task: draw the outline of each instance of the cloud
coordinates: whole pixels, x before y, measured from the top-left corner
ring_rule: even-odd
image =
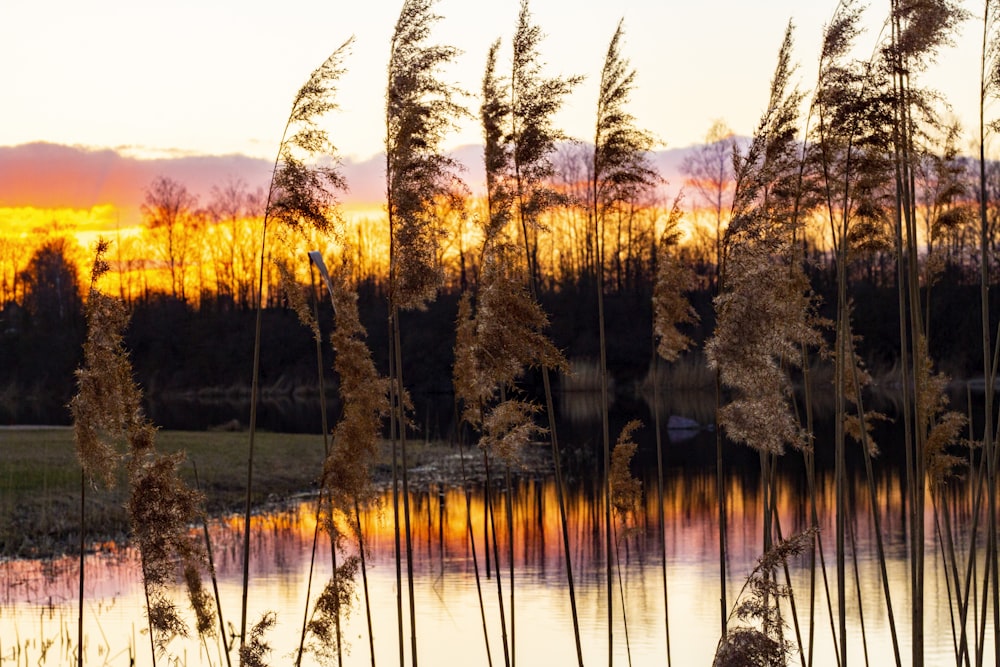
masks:
[[[111,149],[98,150],[48,143],[32,143],[9,147],[0,147],[0,207],[32,206],[42,208],[85,208],[110,203],[124,209],[138,209],[143,200],[145,188],[158,176],[167,176],[182,183],[202,200],[206,200],[213,185],[220,185],[232,178],[241,178],[254,188],[266,186],[272,169],[265,161],[238,155],[222,156],[188,156],[172,158],[142,159],[125,156]]]
[[[39,142],[0,148],[0,207],[19,207],[87,209],[97,205],[112,204],[122,212],[123,218],[132,218],[137,221],[145,190],[156,177],[166,176],[183,184],[206,205],[213,186],[220,186],[234,179],[241,179],[252,189],[268,187],[273,165],[265,160],[239,155],[207,156],[189,155],[142,158],[111,149],[98,149]],[[341,167],[350,189],[341,199],[346,203],[375,204],[385,201],[384,155],[376,155],[365,160],[345,160]],[[454,150],[451,156],[466,167],[461,175],[475,196],[482,194],[484,187],[481,146],[467,145]],[[679,172],[679,165],[688,149],[657,151],[653,161],[674,189],[684,181]]]

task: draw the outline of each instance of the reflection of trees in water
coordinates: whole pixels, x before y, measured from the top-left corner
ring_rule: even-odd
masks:
[[[419,586],[441,586],[440,590],[457,590],[470,583],[473,573],[467,534],[465,499],[461,488],[431,486],[412,496],[414,554]],[[697,577],[717,560],[717,491],[713,466],[668,470],[664,498],[668,568],[674,577]],[[300,590],[301,579],[308,562],[314,525],[314,501],[305,498],[252,517],[252,576],[276,595]],[[537,581],[549,588],[561,586],[562,560],[554,482],[547,479],[525,479],[514,485],[515,564],[526,587]],[[77,566],[74,558],[44,560],[13,560],[0,563],[0,587],[3,604],[15,612],[20,604],[59,605],[75,597]],[[731,588],[737,589],[759,552],[762,495],[757,476],[732,473],[726,480]],[[599,585],[604,564],[599,483],[586,481],[569,488],[567,508],[574,562],[585,590]],[[142,588],[138,555],[130,548],[106,545],[107,551],[88,556],[88,599],[104,610],[111,605],[123,605]],[[639,530],[629,535],[621,549],[628,596],[642,596],[642,573],[660,557],[653,478],[643,479],[646,495],[636,511],[634,524]],[[888,544],[891,586],[905,590],[906,534],[909,528],[903,515],[903,480],[890,465],[879,476],[877,492]],[[850,495],[856,499],[849,519],[855,527],[863,578],[876,582],[864,589],[867,603],[877,610],[879,590],[874,559],[874,529],[864,479],[853,479]],[[239,580],[241,565],[241,517],[226,517],[209,522],[219,579],[227,585]],[[362,515],[375,572],[388,573],[393,561],[393,537],[387,493],[377,508]],[[791,534],[809,525],[804,513],[805,490],[795,469],[779,471],[777,508],[784,534]],[[817,485],[821,532],[831,533],[834,496],[833,473],[820,473]],[[478,549],[483,539],[485,505],[482,484],[473,486],[471,513]],[[957,534],[969,525],[971,508],[965,495],[955,490],[951,498]],[[506,513],[496,513],[496,532],[501,553],[506,553]],[[807,577],[808,560],[792,561],[792,577]],[[329,564],[328,545],[321,540],[318,562]],[[673,579],[672,593],[682,591],[686,580]],[[934,630],[947,635],[945,625]]]
[[[664,502],[668,559],[712,563],[717,557],[717,492],[713,468],[694,472],[671,469],[665,483]],[[412,494],[414,551],[427,571],[439,571],[442,560],[447,571],[471,572],[471,553],[468,546],[464,491],[458,486],[432,486]],[[313,501],[305,497],[252,517],[253,576],[280,577],[308,562],[315,522]],[[543,572],[562,568],[558,510],[554,482],[547,479],[523,479],[514,485],[515,556],[517,568]],[[0,582],[5,603],[73,600],[77,583],[76,556],[42,560],[11,560],[0,563]],[[725,480],[731,531],[729,556],[737,563],[750,564],[759,552],[762,492],[754,476],[734,473]],[[567,489],[567,515],[571,539],[581,570],[599,573],[603,565],[602,512],[595,485],[584,482]],[[97,595],[109,595],[140,586],[138,557],[132,548],[109,543],[89,558],[87,566]],[[236,579],[240,573],[241,517],[227,516],[209,522],[215,563],[221,579]],[[629,552],[637,561],[657,557],[656,494],[649,492],[656,479],[643,478],[645,494],[636,511],[634,525],[640,529],[629,537]],[[902,550],[908,526],[902,521],[902,479],[890,468],[876,482],[886,536]],[[381,564],[393,562],[392,518],[385,513],[392,497],[387,492],[361,519],[373,562]],[[809,526],[803,511],[806,491],[794,469],[779,472],[777,508],[784,533],[791,534]],[[857,498],[850,517],[857,527],[858,550],[862,558],[874,555],[874,531],[864,478],[853,479],[851,495]],[[832,517],[822,509],[834,507],[833,472],[819,474],[817,482],[821,530],[832,530]],[[486,511],[482,484],[472,488],[471,515],[477,541],[481,543]],[[972,513],[961,493],[953,490],[951,499],[956,526],[968,525]],[[507,527],[505,513],[496,513],[496,532],[502,553],[506,551]]]

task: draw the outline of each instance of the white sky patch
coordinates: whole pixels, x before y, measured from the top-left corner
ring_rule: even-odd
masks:
[[[82,3],[69,0],[5,3],[0,11],[0,60],[10,65],[0,69],[4,122],[0,124],[0,146],[42,141],[99,147],[131,146],[141,158],[176,150],[186,154],[244,154],[273,161],[294,93],[328,54],[353,34],[357,40],[337,97],[342,109],[328,121],[332,139],[344,156],[364,160],[381,150],[384,133],[384,87],[389,41],[401,4],[400,0],[369,0],[363,3],[289,1],[189,0],[168,4],[110,0]],[[794,19],[800,85],[808,90],[814,82],[821,30],[837,4],[786,0],[752,3],[729,0],[667,3],[660,0],[621,0],[611,3],[588,0],[534,0],[530,9],[546,36],[540,47],[548,74],[585,75],[587,80],[571,95],[557,121],[569,135],[586,140],[592,135],[597,82],[608,42],[619,18],[625,17],[625,52],[639,72],[631,110],[640,122],[673,148],[699,143],[714,119],[723,118],[738,134],[751,134],[760,114],[785,24]],[[467,104],[475,117],[486,51],[494,38],[503,37],[505,54],[517,18],[518,0],[488,3],[442,0],[435,8],[443,18],[435,27],[434,42],[454,45],[464,52],[444,76],[471,94]],[[976,121],[978,25],[972,20],[924,81],[944,94],[968,129]],[[450,147],[479,142],[482,133],[474,116],[447,142]],[[866,20],[876,33],[884,21],[884,8],[871,7]]]

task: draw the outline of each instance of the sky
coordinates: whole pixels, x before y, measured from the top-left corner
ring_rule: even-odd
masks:
[[[0,156],[19,152],[7,149],[36,141],[99,152],[108,150],[136,164],[199,156],[244,156],[272,162],[295,92],[328,54],[353,34],[356,41],[336,98],[341,108],[326,124],[343,158],[361,164],[379,153],[383,140],[385,72],[390,38],[402,0],[327,1],[183,0],[167,3],[144,0],[4,0],[0,12]],[[587,140],[593,131],[596,88],[607,45],[619,18],[625,19],[625,52],[638,72],[631,108],[639,123],[657,135],[667,149],[700,143],[714,119],[724,119],[737,134],[750,135],[762,111],[782,34],[790,18],[796,26],[797,82],[806,90],[814,82],[820,35],[835,8],[835,2],[715,0],[533,0],[529,8],[545,35],[540,47],[547,75],[584,75],[586,79],[567,100],[556,121],[570,135]],[[499,36],[508,55],[519,1],[440,0],[433,41],[458,47],[463,53],[442,76],[473,94],[479,90],[488,45]],[[943,92],[967,126],[972,126],[978,74],[976,24],[972,20],[924,81]],[[448,141],[449,148],[478,143],[482,133],[474,120],[467,121]],[[877,5],[868,9],[868,23],[874,28],[860,48],[870,50],[886,10]],[[15,165],[7,167],[6,176],[24,171]],[[474,113],[479,103],[471,96],[467,104]],[[35,161],[42,178],[48,163]]]

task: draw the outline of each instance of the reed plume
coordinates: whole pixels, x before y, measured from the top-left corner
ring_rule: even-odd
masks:
[[[342,620],[349,616],[355,593],[355,583],[361,558],[352,556],[337,566],[337,570],[327,583],[322,592],[316,599],[311,618],[307,625],[307,629],[316,640],[309,644],[309,649],[322,664],[332,664],[341,655],[341,641],[339,629]]]
[[[781,454],[787,444],[800,448],[809,446],[809,438],[795,418],[789,400],[791,387],[783,365],[800,359],[801,345],[819,345],[820,339],[813,325],[809,284],[795,253],[795,231],[801,220],[797,196],[798,169],[796,127],[801,94],[788,88],[794,69],[791,64],[792,30],[788,26],[772,81],[769,105],[746,152],[736,158],[737,183],[733,215],[724,240],[724,263],[721,291],[716,298],[717,327],[705,350],[711,366],[719,371],[721,382],[733,392],[732,400],[720,409],[719,420],[732,440],[746,444],[762,452]]]
[[[367,333],[360,321],[357,305],[357,293],[349,286],[350,268],[346,263],[330,277],[322,267],[321,273],[327,282],[335,312],[335,327],[330,337],[335,354],[334,368],[339,378],[339,391],[343,406],[341,417],[334,429],[332,446],[324,465],[323,480],[335,508],[349,518],[359,503],[364,506],[373,500],[372,471],[379,453],[378,446],[384,419],[389,411],[389,380],[379,374],[375,367],[370,350],[365,340]]]
[[[458,91],[439,78],[440,70],[457,56],[458,52],[454,47],[426,44],[433,24],[440,18],[431,11],[436,0],[405,0],[392,37],[386,94],[386,170],[387,200],[391,239],[390,273],[391,287],[390,299],[393,306],[401,309],[424,308],[427,302],[434,299],[441,280],[440,268],[437,263],[437,252],[440,236],[433,213],[435,200],[449,192],[456,163],[440,149],[444,138],[454,128],[454,119],[466,113],[455,100]]]
[[[268,663],[264,661],[272,649],[266,640],[266,633],[273,628],[277,620],[276,615],[272,610],[264,613],[258,622],[252,626],[248,638],[239,648],[240,664],[244,667],[268,667]]]
[[[960,444],[962,433],[967,423],[967,419],[962,413],[949,409],[949,401],[946,390],[950,379],[945,375],[934,371],[932,362],[927,351],[926,339],[921,336],[916,341],[915,357],[917,362],[915,383],[920,389],[915,398],[918,404],[917,414],[921,415],[924,421],[922,427],[926,434],[926,440],[924,445],[925,467],[927,479],[937,488],[956,474],[956,468],[966,464],[964,459],[950,452],[950,448]]]
[[[488,417],[489,406],[500,397],[501,390],[514,390],[517,381],[529,367],[568,370],[566,359],[545,334],[549,318],[528,292],[524,278],[517,271],[514,264],[514,248],[489,238],[485,243],[484,258],[479,281],[475,312],[473,317],[471,296],[465,296],[460,307],[454,371],[456,393],[463,406],[465,419],[472,427],[480,428]],[[508,418],[498,418],[492,422],[491,431],[497,438],[497,427],[502,422],[514,423]],[[525,409],[507,408],[526,417]]]
[[[175,635],[187,635],[187,626],[176,606],[167,595],[167,587],[182,573],[187,583],[190,601],[196,615],[199,634],[214,634],[214,609],[201,584],[201,571],[206,564],[202,546],[190,537],[187,527],[198,517],[201,495],[187,486],[178,476],[178,466],[184,459],[183,454],[162,454],[155,450],[155,428],[145,416],[141,406],[142,396],[133,378],[132,367],[122,338],[129,318],[122,302],[99,291],[97,281],[109,268],[103,257],[110,244],[100,240],[97,246],[88,307],[88,333],[84,354],[84,366],[77,372],[79,389],[71,404],[79,456],[85,471],[110,485],[118,472],[118,462],[125,460],[129,487],[128,510],[133,536],[139,546],[151,639],[155,654],[164,652],[167,644]],[[121,454],[117,447],[123,443],[128,450]]]
[[[678,226],[683,214],[676,201],[668,217],[657,247],[656,281],[652,298],[655,340],[657,354],[667,361],[676,361],[679,355],[693,344],[691,338],[680,331],[679,326],[698,322],[699,317],[684,294],[694,289],[694,274],[692,268],[682,262],[675,252],[679,239]]]
[[[780,611],[780,601],[791,596],[792,588],[777,583],[772,573],[777,567],[786,564],[788,560],[806,551],[814,539],[814,530],[810,529],[777,543],[760,557],[744,584],[731,611],[728,632],[719,640],[712,667],[741,667],[749,665],[760,667],[786,667],[796,647],[784,637],[785,624]]]
[[[538,267],[538,233],[543,230],[540,217],[553,206],[566,201],[566,197],[549,185],[548,181],[554,172],[551,157],[557,143],[568,138],[552,119],[562,106],[566,96],[584,79],[580,76],[547,76],[543,75],[540,48],[543,35],[540,27],[532,21],[528,0],[521,0],[516,27],[512,40],[512,61],[510,81],[510,102],[505,109],[510,113],[505,123],[509,133],[506,143],[512,171],[509,175],[513,185],[517,217],[528,267],[528,278],[534,287],[541,279]]]
[[[640,420],[632,420],[623,427],[613,449],[611,458],[610,481],[612,500],[612,505],[616,514],[627,521],[628,515],[634,515],[642,497],[642,485],[640,480],[632,476],[630,469],[631,461],[637,448],[632,436],[635,431],[643,426]]]
[[[134,386],[132,367],[124,345],[124,332],[130,318],[123,302],[100,291],[96,284],[109,269],[105,255],[110,246],[109,242],[102,240],[97,244],[86,311],[88,325],[83,364],[76,372],[78,390],[70,404],[78,458],[85,473],[93,483],[99,480],[107,487],[112,487],[117,482],[115,476],[122,456],[118,447],[124,443],[131,417],[140,411],[140,397]]]
[[[142,424],[137,435],[130,435],[132,450],[128,466],[131,493],[127,505],[133,532],[140,550],[144,584],[147,596],[149,622],[157,650],[162,653],[170,639],[177,635],[186,635],[188,630],[178,610],[167,594],[168,588],[182,572],[187,584],[189,597],[197,619],[197,630],[213,634],[215,620],[211,597],[206,594],[201,584],[200,572],[204,567],[205,557],[202,546],[190,537],[187,527],[199,517],[200,494],[191,489],[178,477],[178,465],[185,459],[182,453],[168,455],[155,452],[152,447],[152,426]]]
[[[295,95],[278,150],[269,187],[262,226],[251,387],[246,495],[244,514],[242,597],[240,629],[241,662],[246,634],[250,560],[250,527],[257,407],[259,388],[262,312],[267,236],[271,220],[282,224],[282,228],[302,233],[311,228],[323,234],[329,232],[336,217],[337,193],[347,186],[339,170],[339,162],[327,131],[319,125],[319,119],[337,108],[335,97],[338,81],[345,71],[343,62],[353,43],[353,36],[335,50],[312,74]]]

